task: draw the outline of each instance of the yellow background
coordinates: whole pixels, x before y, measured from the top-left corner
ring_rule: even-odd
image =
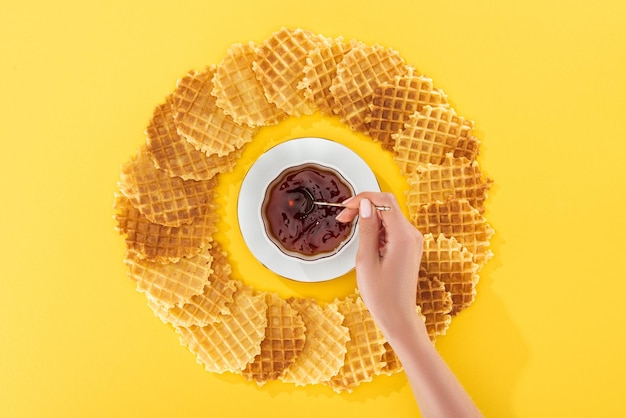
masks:
[[[350,394],[338,395],[321,386],[299,389],[274,381],[261,389],[235,375],[206,373],[171,330],[154,317],[125,274],[123,241],[113,230],[111,207],[120,167],[138,147],[151,112],[186,71],[219,62],[232,42],[261,41],[283,25],[390,46],[446,91],[459,113],[475,121],[481,141],[480,167],[496,181],[487,203],[487,217],[497,232],[492,243],[495,257],[482,272],[476,304],[455,318],[447,335],[438,340],[438,349],[487,417],[624,416],[626,319],[621,300],[626,292],[623,246],[626,230],[626,77],[626,3],[622,1],[471,1],[346,1],[286,2],[255,0],[168,2],[115,0],[99,2],[61,1],[30,1],[3,3],[0,19],[1,222],[0,272],[0,417],[224,417],[418,416],[405,376],[379,377]],[[338,128],[302,120],[278,128],[277,138],[295,132],[324,133]],[[265,284],[284,293],[310,291],[278,281]],[[321,298],[331,297],[332,286],[311,291]],[[347,291],[350,278],[336,284],[338,294]],[[374,163],[379,171],[386,164],[384,159]],[[252,268],[243,261],[238,272]]]

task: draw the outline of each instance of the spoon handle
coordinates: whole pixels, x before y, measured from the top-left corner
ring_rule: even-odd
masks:
[[[324,206],[345,207],[343,208],[347,207],[347,205],[340,203],[323,202],[319,201],[314,201],[313,202],[315,205]],[[381,211],[390,211],[391,209],[390,207],[386,206],[380,206],[374,205],[375,209]]]

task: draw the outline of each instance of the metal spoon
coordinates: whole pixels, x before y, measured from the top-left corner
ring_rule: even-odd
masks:
[[[341,203],[335,203],[319,201],[316,201],[311,193],[307,188],[299,187],[293,190],[295,192],[301,193],[305,198],[306,203],[304,209],[304,215],[311,213],[316,205],[319,206],[325,206],[340,207],[344,208],[348,205]],[[385,206],[373,205],[375,209],[381,211],[390,211],[391,207]]]

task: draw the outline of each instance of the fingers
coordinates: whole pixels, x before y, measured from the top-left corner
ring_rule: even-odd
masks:
[[[359,206],[358,210],[359,216],[359,245],[357,253],[357,266],[366,267],[372,263],[378,263],[380,255],[379,255],[381,223],[380,218],[374,213],[374,209],[372,204],[367,197],[359,200]]]
[[[345,207],[336,217],[336,219],[340,222],[347,223],[352,221],[358,214],[358,208],[351,208]]]
[[[342,222],[350,222],[358,215],[361,203],[366,200],[376,205],[391,207],[391,211],[382,211],[372,210],[380,220],[379,224],[385,232],[385,235],[390,238],[385,246],[385,250],[394,251],[401,249],[415,248],[421,255],[421,248],[423,237],[405,217],[394,195],[390,193],[368,192],[363,192],[344,202],[347,206],[336,218]]]
[[[344,202],[348,206],[335,218],[341,222],[351,222],[359,213],[359,206],[362,199],[367,199],[375,205],[380,206],[386,206],[391,208],[391,210],[378,213],[382,216],[385,227],[397,228],[406,227],[407,220],[404,216],[394,195],[390,193],[370,192],[363,192]]]

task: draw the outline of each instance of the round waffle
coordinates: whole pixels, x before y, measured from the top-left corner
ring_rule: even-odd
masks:
[[[214,87],[212,93],[216,99],[216,103],[224,112],[232,117],[237,123],[254,127],[272,125],[286,118],[287,114],[265,99],[263,87],[257,79],[252,67],[258,58],[258,47],[252,43],[246,44],[235,44],[230,47],[225,58],[218,64],[216,72],[213,78]]]
[[[180,327],[205,326],[217,321],[221,315],[229,312],[229,304],[233,302],[233,294],[236,289],[237,282],[231,279],[231,268],[228,262],[226,254],[222,251],[220,246],[216,244],[209,249],[209,254],[212,260],[212,272],[205,282],[201,293],[194,295],[183,303],[172,306],[163,303],[158,299],[148,296],[148,305],[162,321]]]
[[[214,87],[214,79],[216,72],[215,66],[208,66],[202,72],[191,71],[179,80],[172,96],[172,111],[178,133],[197,149],[205,152],[208,156],[215,155],[219,157],[225,157],[239,149],[246,143],[251,141],[256,132],[256,129],[237,123],[218,106],[216,99],[212,94]]]
[[[267,325],[265,331],[265,337],[261,343],[261,351],[246,367],[242,373],[246,379],[256,381],[260,386],[269,380],[275,380],[280,377],[302,352],[305,341],[305,327],[301,316],[286,300],[282,299],[275,293],[266,293],[266,301],[268,306],[267,315]]]
[[[333,111],[341,117],[342,121],[354,130],[365,133],[370,133],[366,120],[376,87],[385,82],[391,81],[395,76],[402,75],[408,72],[408,68],[398,52],[378,45],[370,46],[360,43],[353,46],[344,56],[342,60],[337,66],[337,73],[329,90],[334,100],[334,106]]]
[[[150,298],[166,306],[172,306],[184,303],[190,300],[192,296],[200,294],[209,280],[209,276],[213,273],[212,266],[213,258],[209,250],[205,249],[196,256],[182,259],[175,263],[160,263],[139,258],[135,252],[128,251],[125,260],[130,278],[137,282],[137,291],[143,292]]]
[[[187,346],[192,353],[196,354],[198,363],[203,364],[207,370],[218,373],[228,372],[240,372],[261,352],[261,345],[267,324],[267,305],[264,294],[255,295],[253,289],[247,286],[239,284],[232,303],[229,312],[220,316],[219,320],[206,326],[177,327],[181,343]]]
[[[170,177],[179,177],[185,180],[208,180],[220,173],[232,171],[243,149],[236,150],[224,156],[220,156],[215,153],[208,155],[201,151],[197,150],[193,144],[179,135],[177,125],[174,118],[172,95],[167,96],[165,103],[156,107],[153,117],[146,131],[147,151],[156,167],[167,172]]]
[[[408,66],[406,74],[393,77],[393,81],[380,84],[373,92],[372,101],[369,107],[369,114],[366,118],[370,136],[381,143],[383,148],[391,152],[394,148],[394,135],[403,128],[405,122],[413,115],[418,114],[428,105],[447,105],[447,97],[442,91],[434,87],[431,79],[416,73],[415,68]]]
[[[338,37],[333,39],[301,29],[282,28],[260,43],[234,43],[219,63],[183,74],[163,103],[156,106],[146,130],[146,143],[123,167],[114,205],[116,228],[126,239],[128,273],[156,316],[176,329],[181,341],[210,372],[235,372],[259,384],[275,379],[298,386],[323,384],[338,392],[350,392],[377,375],[401,372],[402,366],[357,293],[327,304],[310,298],[281,299],[277,294],[255,289],[246,284],[246,277],[235,277],[230,261],[237,254],[227,254],[214,237],[219,225],[215,189],[223,174],[231,171],[260,127],[277,124],[288,118],[317,111],[339,119],[353,130],[367,135],[389,153],[408,182],[407,203],[410,221],[424,234],[424,249],[416,291],[416,310],[424,321],[431,341],[446,333],[454,316],[470,306],[477,296],[478,272],[493,255],[488,244],[494,232],[485,219],[485,202],[492,181],[484,177],[476,160],[480,143],[473,133],[474,123],[457,114],[443,91],[435,87],[432,80],[412,67],[393,49]]]
[[[301,353],[281,377],[282,381],[292,383],[298,386],[321,383],[329,380],[338,373],[344,362],[344,358],[347,350],[346,343],[350,338],[348,328],[342,325],[344,317],[338,310],[337,305],[329,304],[323,307],[312,298],[289,298],[288,303],[302,316],[306,329],[306,340]]]
[[[343,364],[336,375],[326,383],[337,392],[351,391],[363,382],[371,381],[374,376],[381,373],[386,364],[382,357],[386,351],[384,346],[385,340],[382,333],[376,325],[360,296],[354,295],[335,302],[339,311],[344,317],[342,325],[348,329],[350,338],[346,345],[347,350]]]
[[[325,38],[301,29],[292,30],[284,28],[274,34],[261,45],[258,51],[258,58],[253,65],[253,70],[262,86],[268,101],[289,115],[313,114],[315,107],[308,103],[298,85],[302,78],[303,71],[309,52],[320,44],[326,43]]]
[[[404,125],[401,129],[390,135],[391,139],[391,145],[394,151],[394,159],[403,174],[408,175],[414,173],[418,168],[420,164],[442,164],[446,153],[452,153],[454,157],[463,157],[473,162],[477,156],[479,141],[472,136],[473,122],[466,120],[462,117],[456,115],[455,111],[448,106],[432,106],[428,105],[408,116]]]

